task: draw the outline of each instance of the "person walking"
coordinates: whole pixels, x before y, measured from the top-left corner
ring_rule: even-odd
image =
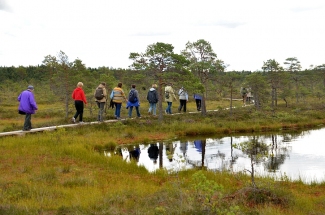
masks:
[[[194,97],[196,103],[197,111],[201,111],[201,104],[202,96],[196,93],[195,92]]]
[[[97,121],[102,122],[103,122],[103,118],[104,108],[107,101],[107,97],[106,84],[107,83],[103,82],[99,84],[99,85],[96,89],[94,93],[94,94],[96,101],[97,105],[99,109],[97,120]]]
[[[33,94],[34,88],[31,84],[27,88],[27,90],[25,90],[18,96],[17,100],[20,102],[18,110],[19,114],[25,115],[25,119],[23,127],[23,131],[30,131],[32,128],[31,119],[31,115],[36,113],[36,110],[38,110],[38,108]]]
[[[140,103],[139,95],[137,90],[135,89],[136,87],[136,85],[134,84],[131,85],[131,91],[130,89],[127,105],[127,109],[129,109],[128,114],[128,115],[131,119],[132,115],[132,111],[134,106],[135,108],[137,113],[137,117],[140,118],[141,116],[139,109]]]
[[[73,123],[75,123],[78,116],[79,116],[79,123],[83,123],[83,115],[84,105],[88,104],[87,103],[87,102],[84,92],[82,88],[83,88],[83,84],[82,82],[78,82],[77,86],[74,90],[72,94],[72,97],[74,100],[76,111],[75,115],[72,118]]]
[[[170,83],[169,82],[165,88],[165,100],[167,103],[167,107],[165,111],[166,114],[172,114],[172,110],[171,109],[173,100],[177,100],[176,96],[175,95],[174,89],[172,88],[172,84]]]
[[[243,105],[246,105],[247,91],[248,90],[244,87],[242,87],[240,91],[240,92],[242,96]]]
[[[179,97],[180,105],[178,109],[179,112],[181,112],[183,108],[183,113],[184,112],[186,112],[186,104],[188,101],[188,95],[184,87],[181,87],[181,88],[178,93]]]
[[[152,116],[156,116],[156,109],[157,103],[159,99],[158,94],[156,88],[157,90],[157,86],[156,84],[152,84],[152,86],[149,90],[147,95],[147,99],[149,103],[149,108],[148,113],[154,115]]]
[[[122,103],[124,101],[128,102],[127,101],[125,94],[122,88],[122,82],[118,83],[117,87],[114,88],[112,94],[113,94],[112,97],[115,107],[115,118],[117,119],[121,119],[120,114]]]

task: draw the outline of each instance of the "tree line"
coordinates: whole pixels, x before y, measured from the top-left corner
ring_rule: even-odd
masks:
[[[77,82],[82,81],[85,85],[85,92],[90,100],[95,89],[100,82],[106,82],[109,90],[113,89],[118,82],[122,82],[127,93],[132,83],[136,84],[140,94],[145,99],[147,89],[155,82],[158,86],[158,91],[161,98],[158,105],[159,112],[162,119],[162,104],[164,96],[164,86],[171,81],[176,88],[183,86],[190,93],[202,93],[202,114],[206,113],[205,99],[213,99],[230,98],[230,113],[232,113],[232,98],[240,98],[240,87],[249,87],[253,94],[256,108],[270,107],[275,108],[281,98],[287,106],[292,102],[300,102],[311,96],[320,99],[325,95],[325,64],[317,66],[312,66],[308,69],[302,70],[299,60],[295,57],[287,58],[282,65],[274,59],[269,59],[261,63],[261,71],[226,71],[227,67],[223,61],[217,57],[210,43],[202,39],[194,42],[188,42],[180,54],[175,54],[173,45],[159,42],[148,45],[144,52],[140,53],[131,52],[128,58],[134,62],[127,69],[103,67],[94,68],[86,67],[82,60],[78,59],[70,61],[68,55],[61,50],[56,56],[47,55],[39,66],[0,67],[0,88],[3,95],[0,99],[0,104],[12,99],[29,84],[35,85],[37,89],[42,89],[43,97],[47,97],[47,102],[62,102],[65,106],[67,118],[71,101],[71,93],[76,86]]]

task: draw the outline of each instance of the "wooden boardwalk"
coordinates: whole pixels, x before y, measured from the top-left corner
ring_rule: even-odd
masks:
[[[103,123],[111,123],[123,120],[130,119],[136,119],[134,118],[124,118],[119,120],[115,119],[110,120],[106,120],[102,122],[94,121],[96,122],[85,122],[81,124],[81,123],[68,124],[55,126],[45,127],[31,129],[30,131],[26,131],[20,130],[16,131],[4,132],[0,133],[0,137],[9,136],[22,136],[28,133],[32,133],[46,131],[52,131],[58,129],[58,128],[73,127],[88,125],[91,125]],[[198,113],[202,113],[200,112],[186,112],[191,114]],[[210,112],[217,111],[219,110],[207,110],[207,112]],[[173,113],[175,114],[171,114],[171,115],[184,114],[182,113]],[[230,108],[226,108],[224,109],[228,109]],[[235,108],[237,107],[232,107]]]
[[[18,136],[22,136],[28,133],[32,133],[44,131],[50,131],[55,130],[59,128],[71,127],[75,127],[80,126],[97,124],[102,123],[110,123],[115,122],[120,120],[113,119],[115,120],[107,120],[103,122],[85,122],[81,124],[81,123],[70,124],[54,126],[37,128],[31,129],[30,131],[26,131],[20,130],[16,131],[4,132],[0,133],[0,137],[7,136],[13,136],[17,135]],[[124,120],[123,118],[122,120]]]

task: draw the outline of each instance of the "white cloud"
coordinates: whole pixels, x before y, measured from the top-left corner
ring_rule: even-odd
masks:
[[[214,50],[220,58],[230,65],[228,70],[254,70],[261,69],[263,62],[269,59],[275,59],[281,64],[289,57],[297,57],[305,69],[311,64],[317,65],[325,63],[325,40],[325,27],[322,22],[325,18],[325,7],[323,1],[264,0],[266,1],[250,0],[246,1],[232,0],[226,2],[209,0],[200,1],[170,0],[161,1],[153,0],[97,0],[93,1],[87,0],[31,0],[27,1],[15,0],[6,1],[0,0],[0,19],[5,21],[0,23],[0,66],[36,65],[41,63],[46,55],[55,55],[61,50],[67,54],[72,62],[76,58],[81,59],[87,66],[94,67],[105,66],[127,68],[131,63],[128,57],[131,52],[144,52],[148,45],[158,42],[173,44],[177,53],[185,47],[186,42],[204,39],[212,44]]]

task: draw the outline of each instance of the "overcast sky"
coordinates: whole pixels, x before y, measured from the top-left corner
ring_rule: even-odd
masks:
[[[193,42],[203,39],[211,43],[213,49],[217,56],[228,65],[227,71],[238,70],[248,70],[252,71],[261,70],[264,61],[274,59],[282,65],[286,58],[297,57],[301,64],[303,69],[307,69],[311,65],[318,65],[325,64],[325,0],[319,0],[214,0],[163,0],[27,0],[0,0],[0,66],[24,66],[41,64],[45,56],[49,55],[56,56],[60,50],[66,53],[70,61],[80,58],[87,67],[100,67],[127,68],[133,62],[128,59],[130,52],[145,52],[148,45],[158,42],[170,43],[175,47],[174,51],[179,54],[188,41]]]

